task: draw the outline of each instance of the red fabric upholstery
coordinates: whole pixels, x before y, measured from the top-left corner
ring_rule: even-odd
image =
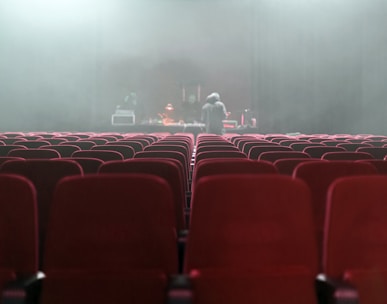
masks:
[[[185,189],[181,171],[177,163],[172,160],[164,159],[143,159],[139,158],[125,161],[114,161],[103,164],[99,169],[99,173],[139,173],[152,174],[160,177],[166,180],[170,185],[174,195],[174,207],[176,218],[176,227],[180,230],[186,228],[184,216],[185,200]]]
[[[20,157],[26,159],[46,159],[59,158],[61,157],[60,153],[55,150],[50,149],[34,148],[29,148],[25,149],[17,149],[11,150],[8,154],[9,157]]]
[[[296,151],[271,151],[267,152],[264,152],[259,155],[258,160],[273,162],[279,159],[301,158],[310,158],[310,157],[307,153]]]
[[[387,302],[387,216],[387,177],[380,175],[364,176],[340,178],[331,185],[328,196],[328,200],[325,242],[324,251],[324,271],[328,276],[338,279],[343,279],[356,287],[359,297],[359,302],[363,304],[381,304]]]
[[[42,303],[83,303],[87,302],[100,303],[122,302],[147,303],[163,303],[165,295],[166,275],[177,272],[178,263],[177,258],[176,236],[172,192],[167,182],[157,176],[138,174],[100,174],[81,177],[69,177],[62,180],[58,185],[55,195],[47,238],[44,268],[47,277],[43,288]]]
[[[6,174],[1,174],[0,177],[0,292],[5,284],[13,279],[25,277],[35,274],[38,269],[37,222],[36,197],[36,192],[32,183],[26,178],[18,175]]]
[[[102,150],[78,150],[80,151],[76,151],[70,156],[73,157],[79,157],[83,158],[87,157],[100,159],[104,161],[123,160],[124,158],[122,154],[116,151]]]
[[[264,175],[223,174],[200,178],[196,186],[192,204],[190,233],[188,239],[185,266],[185,271],[189,273],[192,269],[213,268],[244,268],[257,269],[263,267],[280,266],[306,266],[314,274],[317,270],[317,259],[316,246],[313,229],[313,215],[311,210],[309,189],[302,181],[276,174]]]
[[[83,173],[80,165],[73,161],[59,159],[39,160],[32,159],[30,160],[16,160],[8,161],[1,165],[0,170],[1,173],[10,173],[22,175],[31,181],[36,189],[37,195],[38,220],[39,222],[39,244],[41,249],[44,247],[45,236],[47,228],[47,224],[52,202],[52,196],[57,183],[61,179],[66,176],[73,175],[80,175]],[[40,250],[40,255],[43,252]]]
[[[316,300],[314,282],[314,275],[305,268],[290,267],[286,268],[254,271],[250,269],[229,269],[225,270],[213,269],[207,269],[192,271],[191,276],[192,287],[194,292],[193,297],[193,303],[198,304],[207,304],[220,303],[227,304],[244,303],[281,304],[285,303],[294,304],[312,304],[317,302]]]
[[[312,194],[312,206],[314,214],[316,236],[318,243],[320,254],[322,251],[323,233],[324,227],[327,195],[329,186],[338,178],[347,176],[356,175],[376,174],[376,170],[372,165],[364,163],[344,161],[318,161],[314,162],[304,162],[298,165],[294,170],[293,177],[303,179],[308,185]]]
[[[363,152],[343,152],[339,151],[341,152],[328,152],[322,155],[321,159],[328,160],[352,160],[369,159],[373,159],[373,157],[371,154]]]

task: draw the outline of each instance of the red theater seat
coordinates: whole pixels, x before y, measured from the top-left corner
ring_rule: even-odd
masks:
[[[199,180],[195,188],[192,207],[190,232],[188,238],[185,265],[185,272],[191,276],[194,302],[199,304],[210,303],[316,303],[314,282],[318,266],[315,236],[313,232],[313,218],[308,187],[301,181],[282,175],[246,175],[227,174],[204,177]]]
[[[309,157],[316,158],[321,158],[325,153],[332,152],[345,152],[346,150],[342,147],[323,146],[311,146],[313,147],[308,147],[304,148],[303,152],[311,156]]]
[[[57,159],[29,159],[27,160],[11,160],[2,164],[0,168],[0,173],[9,173],[21,175],[29,179],[33,184],[36,189],[37,197],[37,203],[39,230],[39,237],[40,255],[44,247],[45,235],[47,230],[47,226],[52,200],[52,196],[57,183],[63,177],[71,175],[80,175],[83,173],[81,167],[76,162],[67,160]]]
[[[285,146],[276,145],[278,146],[255,146],[251,147],[248,153],[248,158],[251,159],[255,160],[259,159],[260,154],[264,153],[264,152],[283,151],[294,151],[290,148]]]
[[[343,280],[356,288],[358,296],[357,303],[368,304],[387,303],[387,257],[387,214],[386,210],[387,202],[387,176],[359,176],[342,178],[335,181],[329,189],[327,211],[327,219],[325,227],[324,264],[323,272],[330,278],[338,280]]]
[[[192,192],[194,192],[194,188],[197,181],[206,176],[228,174],[276,174],[277,170],[271,163],[263,161],[256,161],[243,158],[221,158],[219,159],[204,159],[199,162],[195,167],[192,182]]]
[[[59,158],[62,156],[57,151],[52,149],[32,148],[29,148],[25,149],[16,149],[9,151],[8,155],[6,156],[13,157],[18,157],[26,159],[48,159]]]
[[[315,161],[320,161],[320,159],[312,158],[303,158],[299,159],[293,158],[295,159],[281,159],[277,160],[273,163],[276,168],[280,174],[291,175],[292,175],[294,170],[297,166],[299,164],[304,162]]]
[[[343,152],[339,151],[341,152],[328,152],[323,154],[321,158],[321,159],[326,160],[355,160],[368,159],[372,159],[374,158],[371,154],[363,152]]]
[[[372,164],[348,161],[318,161],[314,162],[304,162],[299,164],[295,169],[293,173],[293,178],[298,178],[306,182],[311,191],[312,197],[312,206],[314,214],[316,238],[318,242],[319,253],[322,253],[322,246],[324,235],[323,235],[326,209],[326,200],[329,186],[338,178],[347,176],[358,175],[369,175],[377,173],[376,169],[371,165]]]
[[[20,280],[26,280],[36,274],[38,270],[37,221],[36,198],[36,192],[32,183],[26,178],[21,176],[10,174],[1,174],[0,177],[0,274],[0,291],[2,294],[2,302],[8,303],[5,299],[4,289],[10,283]],[[10,300],[9,303],[24,303],[20,298],[15,302]],[[11,293],[8,298],[18,298],[18,293],[13,295]]]
[[[103,144],[105,145],[97,145],[92,147],[91,150],[97,150],[114,151],[118,152],[122,155],[124,159],[129,159],[134,157],[135,151],[132,147],[123,145],[112,145],[114,144],[109,145]]]
[[[76,151],[70,156],[73,158],[78,158],[76,157],[84,158],[86,157],[99,159],[106,162],[107,161],[119,160],[123,160],[124,158],[122,154],[116,151],[102,150],[78,150],[80,151]]]
[[[259,155],[258,160],[273,162],[279,159],[304,158],[310,158],[310,157],[307,153],[296,151],[270,151],[268,152],[264,152]]]
[[[166,290],[168,276],[177,272],[178,266],[172,192],[167,182],[157,176],[138,174],[100,174],[81,177],[71,177],[63,179],[58,185],[55,194],[48,232],[43,272],[47,275],[44,281],[41,300],[41,304],[127,303],[161,304],[166,302]]]
[[[140,173],[156,175],[166,180],[170,185],[174,195],[174,205],[176,224],[177,230],[182,230],[187,228],[185,223],[184,208],[186,207],[185,188],[181,171],[177,163],[172,160],[164,159],[149,159],[145,158],[143,159],[139,158],[125,161],[114,161],[103,164],[99,169],[99,173]]]

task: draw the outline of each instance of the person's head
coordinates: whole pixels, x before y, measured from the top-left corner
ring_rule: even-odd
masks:
[[[219,93],[215,92],[211,93],[211,94],[207,96],[206,101],[207,102],[213,104],[218,101],[220,101],[220,97]]]

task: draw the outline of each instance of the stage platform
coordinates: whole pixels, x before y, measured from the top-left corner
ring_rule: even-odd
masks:
[[[122,126],[120,125],[110,126],[108,131],[115,132],[125,133],[134,132],[151,133],[158,132],[168,132],[172,134],[181,132],[190,133],[196,135],[200,133],[205,133],[205,128],[204,124],[173,124],[169,125],[155,124],[139,124],[135,125],[130,125]],[[240,134],[253,133],[258,133],[258,128],[245,127],[241,126],[236,128],[225,128],[225,133],[236,133]]]

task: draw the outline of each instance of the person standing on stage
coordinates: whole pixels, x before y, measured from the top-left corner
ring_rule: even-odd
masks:
[[[206,102],[202,108],[202,114],[201,118],[206,127],[206,133],[211,133],[220,135],[224,134],[223,121],[227,117],[227,113],[226,108],[224,104],[220,99],[220,94],[215,92],[206,97]]]

